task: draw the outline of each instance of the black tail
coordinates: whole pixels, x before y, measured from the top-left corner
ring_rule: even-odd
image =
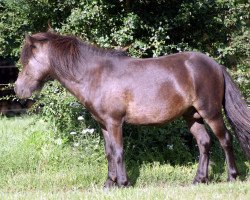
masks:
[[[227,118],[228,118],[231,125],[234,130],[242,148],[246,154],[249,159],[250,157],[250,111],[247,107],[246,103],[243,99],[241,95],[239,90],[224,67],[223,66],[223,71],[225,87],[224,106],[223,104],[224,108]]]

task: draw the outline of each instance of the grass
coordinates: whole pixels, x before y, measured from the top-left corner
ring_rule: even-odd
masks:
[[[226,170],[220,170],[221,172],[214,170],[210,171],[211,183],[208,185],[201,185],[195,186],[191,185],[192,180],[196,172],[197,163],[192,163],[185,165],[179,165],[161,164],[157,162],[149,163],[144,163],[138,166],[132,165],[128,166],[128,171],[129,175],[132,179],[134,186],[126,189],[120,189],[104,190],[102,187],[106,177],[107,168],[103,150],[103,143],[98,146],[86,146],[83,148],[78,148],[70,146],[59,138],[55,138],[52,129],[48,127],[47,123],[35,117],[22,116],[24,117],[10,118],[0,117],[0,126],[0,199],[202,199],[250,199],[250,176],[249,169],[250,165],[249,161],[242,163],[245,172],[243,181],[237,181],[234,183],[226,183]]]
[[[46,192],[37,190],[23,191],[18,192],[14,193],[4,193],[0,194],[0,197],[7,199],[109,199],[113,200],[122,199],[140,199],[144,200],[153,199],[186,199],[184,200],[193,199],[243,199],[249,199],[250,195],[250,188],[249,184],[241,183],[222,183],[220,184],[214,184],[207,186],[203,185],[195,186],[155,186],[139,187],[123,189],[116,189],[105,191],[102,189],[93,187],[87,190],[66,190],[48,191]]]

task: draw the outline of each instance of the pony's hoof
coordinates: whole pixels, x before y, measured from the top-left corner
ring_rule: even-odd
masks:
[[[197,185],[201,183],[204,184],[208,184],[208,178],[206,177],[202,177],[204,178],[195,178],[193,182],[193,185]]]
[[[118,183],[118,185],[120,188],[124,188],[132,186],[130,181],[127,180],[127,181],[120,183]]]
[[[113,188],[118,186],[116,182],[108,178],[105,183],[104,185],[105,186],[103,187],[108,189],[109,188]]]
[[[233,182],[237,180],[235,179],[238,177],[234,176],[229,176],[231,177],[228,177],[227,181],[229,182]]]

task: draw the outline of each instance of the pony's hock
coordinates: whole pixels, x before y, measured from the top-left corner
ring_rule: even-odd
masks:
[[[225,153],[228,167],[228,181],[236,180],[237,171],[229,132],[226,129],[222,115],[223,108],[247,156],[250,157],[250,113],[237,88],[225,68],[221,66],[212,59],[203,54],[195,52],[185,52],[156,58],[142,59],[132,58],[121,52],[97,48],[83,42],[72,36],[64,36],[48,32],[40,33],[27,37],[21,54],[21,60],[23,68],[16,82],[15,92],[21,98],[28,98],[34,90],[41,88],[47,79],[56,79],[74,95],[92,114],[95,119],[100,123],[105,141],[105,150],[108,162],[108,176],[105,186],[125,186],[129,185],[125,167],[123,147],[122,126],[124,122],[137,125],[148,124],[163,124],[183,116],[187,123],[190,131],[196,139],[200,153],[198,169],[193,183],[207,183],[210,145],[210,137],[205,128],[204,121],[208,124],[218,139]]]

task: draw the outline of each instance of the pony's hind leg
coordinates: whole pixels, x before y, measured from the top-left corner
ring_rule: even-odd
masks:
[[[226,128],[221,114],[217,117],[212,119],[207,119],[205,120],[212,130],[218,139],[225,153],[226,160],[228,167],[228,181],[234,181],[236,178],[238,174],[234,156],[233,149],[231,141],[231,136],[229,132],[228,132]]]
[[[202,183],[207,183],[208,181],[208,171],[209,157],[209,153],[211,144],[210,137],[207,132],[205,128],[204,123],[202,118],[198,119],[193,118],[189,118],[185,117],[186,120],[190,131],[192,133],[196,140],[199,148],[199,154],[200,152],[199,159],[199,163],[197,172],[193,182],[193,184]]]

